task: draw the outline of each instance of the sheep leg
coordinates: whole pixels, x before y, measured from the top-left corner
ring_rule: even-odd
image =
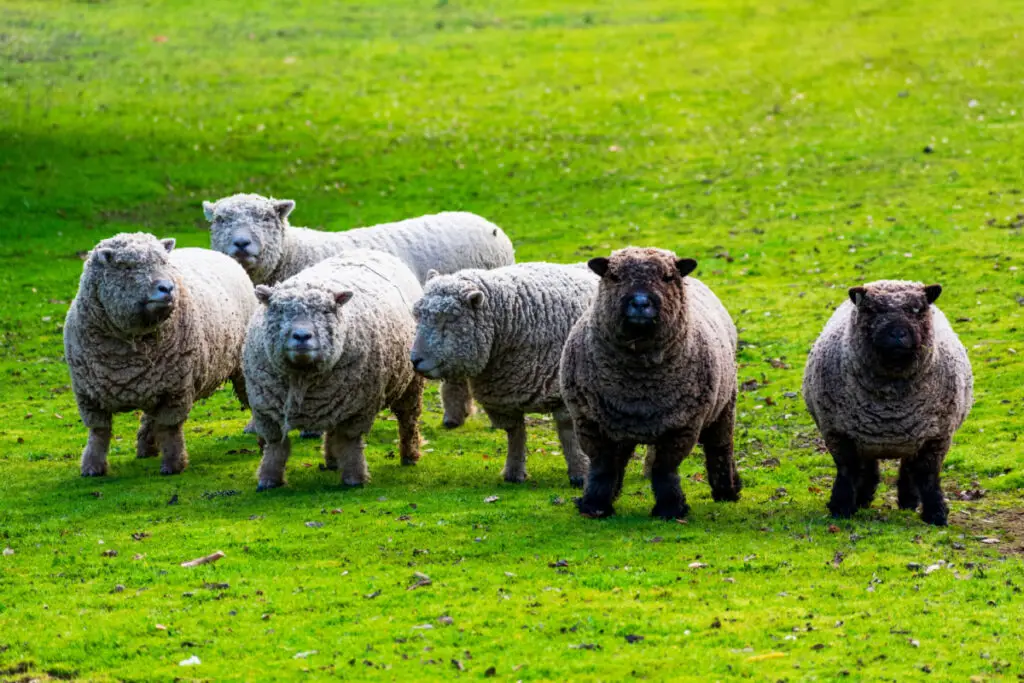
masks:
[[[149,458],[159,456],[159,449],[156,442],[155,429],[156,427],[154,419],[151,415],[144,413],[141,419],[139,428],[136,437],[136,452],[137,458]]]
[[[474,414],[475,409],[470,388],[467,380],[447,380],[442,383],[441,390],[442,403],[444,408],[443,426],[447,429],[454,429],[463,425],[468,417]]]
[[[872,459],[862,461],[856,491],[856,499],[857,507],[866,509],[870,507],[875,495],[880,479],[880,462],[876,459]]]
[[[719,502],[739,500],[742,483],[736,469],[734,457],[733,435],[735,420],[735,397],[717,419],[701,431],[698,439],[703,448],[705,455],[707,477],[712,490],[713,501]]]
[[[913,480],[920,495],[922,507],[921,518],[926,523],[938,526],[945,526],[948,522],[948,507],[940,483],[940,475],[945,456],[951,444],[949,437],[927,441],[914,457],[906,461]]]
[[[188,464],[188,454],[185,446],[183,428],[184,421],[173,425],[156,424],[154,431],[156,442],[162,454],[160,473],[166,475],[179,474],[185,470]]]
[[[527,438],[524,417],[520,414],[513,424],[505,428],[507,436],[507,452],[505,465],[502,473],[505,481],[515,483],[525,482],[527,478],[526,463],[527,456],[526,447]]]
[[[909,464],[910,460],[905,458],[900,461],[899,475],[897,483],[898,505],[899,509],[916,510],[920,503],[920,498]]]
[[[286,434],[279,439],[274,441],[266,440],[262,441],[262,456],[258,471],[258,482],[257,491],[259,492],[283,486],[285,482],[285,467],[291,451],[291,443]]]
[[[80,404],[80,414],[85,424],[89,429],[89,437],[81,459],[81,476],[87,477],[96,476],[105,476],[108,472],[107,456],[112,435],[112,415],[88,409]]]
[[[332,453],[331,457],[339,462],[341,467],[341,482],[347,486],[362,486],[370,481],[370,476],[364,453],[363,431],[349,428],[340,427],[327,431],[325,441],[325,448]]]
[[[833,517],[850,518],[857,510],[857,487],[862,466],[857,450],[856,441],[842,434],[830,434],[825,437],[826,445],[832,455],[837,468],[837,474],[833,484],[832,492],[828,507]]]
[[[230,378],[234,392],[240,403],[243,409],[249,409],[250,406],[247,393],[245,380],[243,372],[239,368]]]
[[[681,488],[678,470],[679,465],[689,454],[697,443],[699,435],[687,430],[676,430],[660,436],[654,446],[654,459],[651,470],[651,485],[655,500],[655,504],[651,512],[651,516],[669,520],[685,518],[689,511],[685,496]]]
[[[555,412],[553,416],[556,423],[557,432],[561,447],[566,461],[570,486],[577,488],[583,487],[589,466],[589,461],[586,455],[581,449],[575,434],[572,421],[567,411],[563,409]]]
[[[574,424],[579,446],[590,458],[590,464],[583,496],[575,500],[579,513],[583,516],[593,518],[602,518],[614,515],[614,501],[621,490],[625,470],[636,444],[628,441],[617,442],[603,435],[596,423],[577,419]]]
[[[398,421],[399,443],[399,450],[402,465],[415,465],[421,457],[419,448],[421,439],[419,428],[419,421],[422,411],[422,395],[425,382],[421,377],[415,376],[401,396],[390,406]]]

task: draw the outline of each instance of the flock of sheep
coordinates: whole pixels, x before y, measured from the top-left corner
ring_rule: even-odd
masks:
[[[136,456],[162,456],[161,473],[179,474],[189,463],[182,428],[193,405],[230,379],[262,447],[258,489],[283,486],[292,429],[323,432],[325,465],[353,487],[370,481],[362,442],[379,412],[388,407],[397,417],[401,463],[412,466],[420,457],[419,419],[425,378],[443,380],[444,427],[458,428],[479,402],[494,426],[508,432],[504,479],[518,483],[527,479],[525,413],[553,414],[572,485],[585,487],[577,509],[588,518],[609,516],[637,444],[648,445],[646,466],[656,501],[651,515],[672,520],[688,514],[677,466],[699,442],[704,450],[709,484],[715,501],[736,501],[742,489],[733,454],[737,383],[737,330],[724,306],[709,288],[691,276],[697,261],[655,248],[626,248],[584,264],[514,263],[513,244],[499,227],[472,213],[443,213],[336,234],[289,226],[294,203],[244,193],[202,205],[211,226],[211,249],[174,249],[174,240],[127,232],[102,241],[90,253],[65,324],[65,352],[81,417],[90,434],[80,462],[82,476],[106,475],[113,413],[142,410]],[[965,349],[934,303],[942,287],[902,281],[881,281],[850,289],[811,351],[803,386],[806,403],[838,468],[828,509],[843,518],[871,504],[879,479],[879,459],[899,459],[898,501],[901,508],[921,508],[925,522],[945,525],[948,511],[938,480],[944,458],[971,405],[972,373]]]

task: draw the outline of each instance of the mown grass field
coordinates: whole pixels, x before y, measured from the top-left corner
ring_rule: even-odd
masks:
[[[1024,379],[1024,1],[872,0],[523,1],[493,4],[468,0],[301,2],[0,0],[0,547],[0,679],[163,680],[393,680],[494,677],[503,680],[837,680],[1010,680],[1024,677],[1022,523]],[[740,327],[742,392],[735,443],[746,491],[740,504],[712,504],[699,452],[683,464],[692,512],[686,525],[650,520],[651,495],[637,463],[630,472],[617,518],[599,522],[576,516],[551,424],[540,420],[530,434],[530,482],[515,487],[499,481],[505,440],[479,415],[460,431],[443,432],[434,388],[424,416],[427,455],[417,468],[401,468],[392,453],[396,423],[380,419],[369,441],[371,486],[342,491],[333,473],[319,472],[316,443],[298,444],[285,489],[255,493],[256,445],[228,388],[196,407],[187,428],[192,466],[178,478],[159,477],[155,462],[133,459],[134,415],[119,416],[109,478],[82,480],[76,464],[85,440],[62,359],[61,326],[88,248],[111,233],[144,229],[193,247],[207,245],[200,200],[250,190],[298,201],[292,223],[335,230],[448,209],[474,210],[505,227],[523,260],[575,261],[628,244],[663,246],[700,260],[698,276],[718,292]],[[950,528],[935,529],[896,509],[892,466],[872,510],[835,525],[823,508],[834,471],[797,393],[806,351],[849,285],[890,276],[941,282],[940,302],[969,349],[976,376],[976,404],[947,461],[944,478],[953,511]],[[218,549],[227,554],[218,564],[185,570],[178,564]]]

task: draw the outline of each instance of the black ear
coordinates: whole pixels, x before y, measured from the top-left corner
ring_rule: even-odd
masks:
[[[938,284],[933,284],[925,287],[924,290],[928,303],[933,304],[939,297],[942,291],[942,286]]]
[[[867,291],[865,287],[857,286],[849,289],[848,291],[850,299],[855,306],[860,306],[867,295]]]
[[[589,260],[587,264],[590,269],[599,276],[602,277],[607,273],[609,265],[609,259],[605,257],[596,257]]]
[[[98,262],[106,264],[112,262],[114,257],[114,250],[109,248],[104,248],[95,250],[95,257]]]
[[[350,290],[343,291],[334,293],[334,298],[336,303],[338,307],[344,306],[348,301],[350,301],[354,294],[354,292]]]
[[[676,260],[676,268],[680,275],[684,277],[688,275],[696,269],[697,265],[697,261],[691,258],[685,258]]]

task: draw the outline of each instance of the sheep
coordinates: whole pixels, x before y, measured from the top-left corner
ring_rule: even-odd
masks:
[[[439,275],[428,280],[423,296],[413,308],[418,327],[410,355],[416,372],[433,379],[468,379],[471,391],[489,417],[494,427],[507,431],[507,454],[503,474],[506,482],[526,481],[526,433],[524,412],[553,413],[572,486],[582,486],[587,468],[587,457],[579,451],[570,418],[561,399],[558,377],[561,349],[572,326],[589,305],[596,291],[598,278],[585,267],[538,263],[522,263],[491,270],[463,270],[453,275]]]
[[[661,249],[628,247],[589,261],[588,266],[601,277],[595,301],[573,326],[562,353],[560,371],[562,395],[573,421],[579,445],[591,460],[583,497],[576,500],[579,513],[587,517],[606,517],[614,514],[613,503],[621,490],[625,470],[636,444],[648,444],[651,484],[655,499],[652,516],[675,520],[686,516],[689,510],[676,469],[698,442],[704,447],[708,479],[715,501],[738,501],[741,485],[733,457],[733,436],[737,390],[736,363],[737,331],[728,313],[713,292],[698,280],[688,277],[698,262]]]
[[[339,232],[325,232],[289,226],[288,218],[295,206],[294,200],[279,200],[254,194],[237,194],[213,202],[203,201],[205,218],[211,222],[211,248],[235,258],[246,270],[255,284],[276,284],[325,259],[355,248],[374,249],[392,254],[405,262],[422,285],[430,269],[446,274],[467,268],[496,268],[514,263],[514,247],[502,229],[474,213],[448,212],[417,217],[397,222]],[[443,425],[450,429],[460,426],[473,411],[472,397],[465,383],[450,382],[442,385],[442,397],[445,410]]]
[[[973,375],[967,352],[942,312],[934,304],[943,289],[937,284],[926,286],[918,282],[882,280],[849,289],[849,300],[839,305],[810,351],[803,382],[804,400],[838,468],[828,507],[834,517],[851,517],[857,509],[870,507],[879,483],[879,459],[899,459],[898,504],[901,509],[916,509],[920,503],[922,521],[939,526],[947,524],[948,508],[940,486],[940,472],[954,434],[964,421],[972,405]]]
[[[354,249],[341,256],[327,259],[272,287],[258,284],[255,295],[261,304],[248,328],[243,353],[243,366],[255,428],[264,454],[258,472],[258,491],[283,486],[285,465],[290,453],[289,431],[294,427],[324,430],[324,457],[329,469],[341,469],[342,483],[357,487],[370,481],[362,440],[381,410],[389,406],[397,417],[402,465],[414,465],[419,458],[419,426],[423,380],[414,373],[407,354],[416,330],[411,307],[423,292],[414,274],[395,256],[370,250]]]
[[[218,252],[192,248],[174,250],[175,239],[160,239],[145,233],[124,233],[100,242],[86,258],[77,294],[70,307],[64,327],[64,348],[78,409],[89,435],[81,460],[81,476],[106,476],[113,414],[141,408],[143,413],[135,444],[139,459],[162,455],[161,474],[179,474],[189,463],[182,428],[195,401],[209,396],[229,378],[242,405],[248,405],[241,368],[241,351],[247,323],[257,305],[251,283],[238,263]]]

